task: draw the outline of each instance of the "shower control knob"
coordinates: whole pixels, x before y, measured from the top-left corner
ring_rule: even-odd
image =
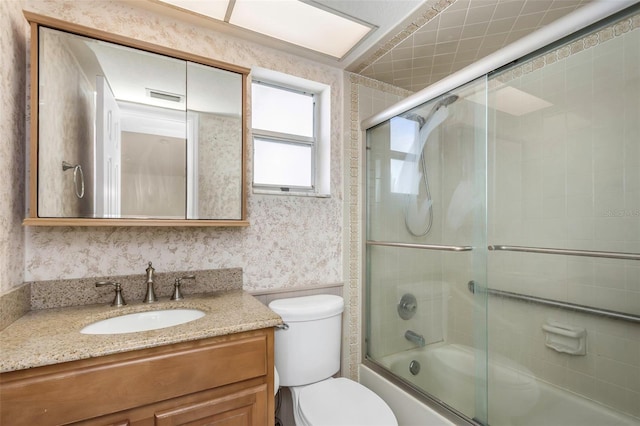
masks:
[[[407,320],[413,317],[417,309],[417,300],[413,294],[407,293],[402,296],[400,302],[397,307],[398,314],[403,320]]]

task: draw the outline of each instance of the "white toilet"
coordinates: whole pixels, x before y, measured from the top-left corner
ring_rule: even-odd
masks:
[[[277,330],[275,334],[275,363],[280,385],[289,387],[292,397],[295,422],[297,426],[397,426],[397,421],[391,410],[383,400],[373,392],[356,382],[345,378],[331,378],[340,368],[341,318],[345,303],[341,297],[333,295],[316,295],[275,300],[268,305],[272,310],[281,316],[288,328]]]

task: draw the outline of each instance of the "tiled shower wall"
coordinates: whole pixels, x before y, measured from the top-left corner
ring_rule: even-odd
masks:
[[[409,330],[422,335],[428,344],[444,340],[443,323],[445,319],[443,307],[444,298],[448,298],[448,284],[442,282],[441,253],[403,248],[392,248],[380,246],[369,246],[368,284],[369,308],[373,312],[366,318],[369,322],[368,344],[369,354],[376,358],[412,348],[416,345],[404,338],[404,333]],[[369,228],[367,239],[383,242],[428,243],[440,243],[442,238],[442,204],[434,204],[431,230],[424,236],[411,235],[406,224],[407,205],[411,196],[397,192],[392,183],[391,163],[399,153],[391,151],[390,123],[386,122],[366,132],[369,139],[367,151],[367,177],[365,186],[368,192],[367,203]],[[434,140],[441,131],[434,131],[427,147],[426,161],[432,199],[440,199],[441,166],[438,155],[430,155],[438,149]],[[403,319],[396,309],[405,295],[414,296],[418,307],[412,317]],[[418,220],[408,220],[413,231],[418,234],[426,230],[428,225],[428,215]],[[418,205],[425,200],[421,195],[418,199]],[[412,164],[407,160],[406,165]]]
[[[364,170],[364,136],[360,125],[361,121],[405,98],[410,93],[405,90],[353,74],[345,74],[345,110],[350,112],[347,123],[348,131],[345,132],[345,185],[345,223],[347,227],[344,234],[345,256],[345,277],[348,277],[344,289],[345,298],[349,303],[346,308],[344,318],[347,326],[350,331],[348,340],[345,345],[343,365],[348,365],[350,370],[342,372],[345,376],[356,379],[358,375],[358,366],[361,360],[362,296],[363,298],[362,249],[365,236],[363,232],[363,194],[364,184],[362,171]],[[388,303],[395,305],[395,299]]]

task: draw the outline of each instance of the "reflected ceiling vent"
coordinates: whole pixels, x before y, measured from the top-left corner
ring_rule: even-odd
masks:
[[[146,92],[147,96],[153,98],[173,102],[180,103],[184,103],[184,95],[177,94],[158,90],[146,88]]]

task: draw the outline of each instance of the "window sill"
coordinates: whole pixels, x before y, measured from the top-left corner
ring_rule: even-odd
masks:
[[[258,195],[269,195],[292,196],[302,197],[321,198],[331,198],[331,194],[325,194],[312,192],[296,191],[282,191],[278,190],[258,189],[254,188],[252,192]]]

